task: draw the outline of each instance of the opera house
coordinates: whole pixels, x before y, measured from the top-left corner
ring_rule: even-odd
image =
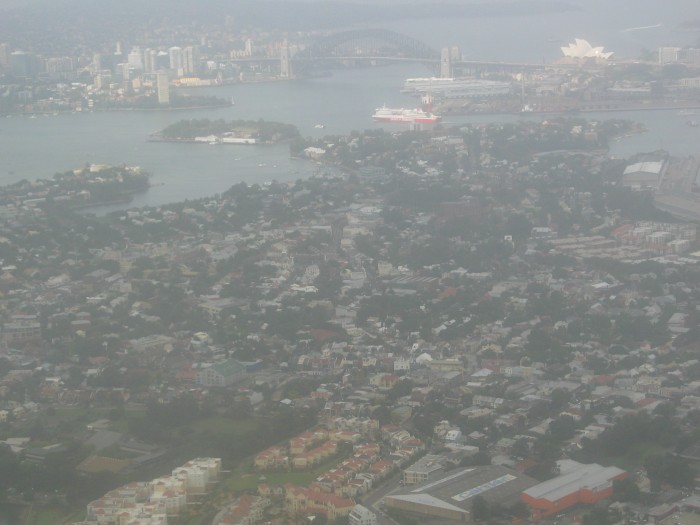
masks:
[[[598,47],[592,47],[588,40],[576,38],[574,42],[565,47],[561,47],[562,52],[566,58],[579,60],[584,59],[607,60],[613,55],[613,52],[604,52],[602,46]]]

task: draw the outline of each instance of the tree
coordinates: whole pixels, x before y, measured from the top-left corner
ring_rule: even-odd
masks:
[[[522,501],[518,501],[509,507],[508,512],[509,514],[517,518],[526,518],[530,516],[530,511],[527,505]]]
[[[515,240],[526,240],[529,236],[533,226],[531,222],[522,214],[511,214],[508,218],[506,224],[508,234],[512,235]]]
[[[648,457],[644,464],[653,487],[657,489],[664,483],[676,488],[694,487],[695,471],[685,460],[672,454],[659,455],[661,454]]]
[[[478,451],[475,455],[468,457],[464,457],[460,462],[460,467],[469,466],[482,466],[491,465],[491,457],[487,453],[483,451]]]
[[[19,460],[8,445],[0,444],[0,504],[2,504],[6,498],[6,490],[10,487],[14,486],[16,482],[19,470]]]
[[[409,379],[402,379],[397,382],[387,393],[387,400],[393,401],[399,398],[410,394],[412,390],[413,386],[413,382]]]
[[[74,366],[68,370],[68,377],[63,380],[67,388],[76,388],[84,381],[85,377],[81,370],[78,367]]]
[[[575,435],[575,421],[572,416],[563,415],[549,423],[549,434],[552,439],[556,441],[562,441],[570,439]]]
[[[514,456],[522,458],[525,458],[529,456],[530,450],[529,444],[527,438],[519,438],[514,444],[511,451]]]
[[[8,359],[4,358],[0,358],[0,378],[4,377],[12,368],[12,364],[11,363]]]
[[[628,478],[613,481],[614,500],[622,502],[635,502],[640,501],[641,495],[640,489],[631,477],[626,477]]]
[[[655,407],[652,414],[668,418],[673,416],[675,412],[675,407],[670,403],[661,403]]]
[[[378,420],[381,426],[387,424],[391,422],[391,412],[390,408],[385,405],[381,405],[375,409],[372,413],[372,417]]]
[[[556,388],[550,393],[551,407],[552,411],[559,412],[568,406],[571,399],[571,393],[564,389],[560,388]]]
[[[605,509],[595,508],[583,515],[582,525],[612,525],[612,520],[609,511]]]

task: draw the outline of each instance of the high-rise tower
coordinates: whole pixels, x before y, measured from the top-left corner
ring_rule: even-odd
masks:
[[[164,70],[159,70],[157,73],[157,89],[158,103],[161,105],[169,105],[170,101],[170,88],[169,83],[168,72]]]
[[[174,46],[168,49],[169,53],[170,69],[178,76],[182,76],[184,72],[183,65],[183,55],[182,48]]]
[[[200,57],[199,50],[198,46],[186,46],[183,51],[183,65],[184,73],[190,75],[199,73],[199,67]]]

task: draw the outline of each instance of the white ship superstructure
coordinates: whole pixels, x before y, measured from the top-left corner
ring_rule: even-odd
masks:
[[[381,122],[418,123],[435,123],[440,120],[439,116],[435,115],[431,112],[420,109],[408,109],[402,108],[394,109],[383,106],[376,109],[376,110],[372,117],[374,121]]]

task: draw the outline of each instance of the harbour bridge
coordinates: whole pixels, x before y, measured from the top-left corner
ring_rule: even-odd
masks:
[[[293,55],[288,45],[282,46],[280,57],[252,57],[233,58],[227,61],[236,64],[255,63],[259,64],[279,62],[281,77],[303,76],[314,69],[332,67],[340,63],[347,65],[372,65],[378,63],[403,62],[415,62],[423,64],[430,70],[434,76],[451,77],[458,71],[462,73],[474,73],[484,71],[527,72],[542,69],[544,64],[531,64],[464,60],[456,47],[437,50],[412,37],[384,29],[357,29],[335,33],[318,40]]]

